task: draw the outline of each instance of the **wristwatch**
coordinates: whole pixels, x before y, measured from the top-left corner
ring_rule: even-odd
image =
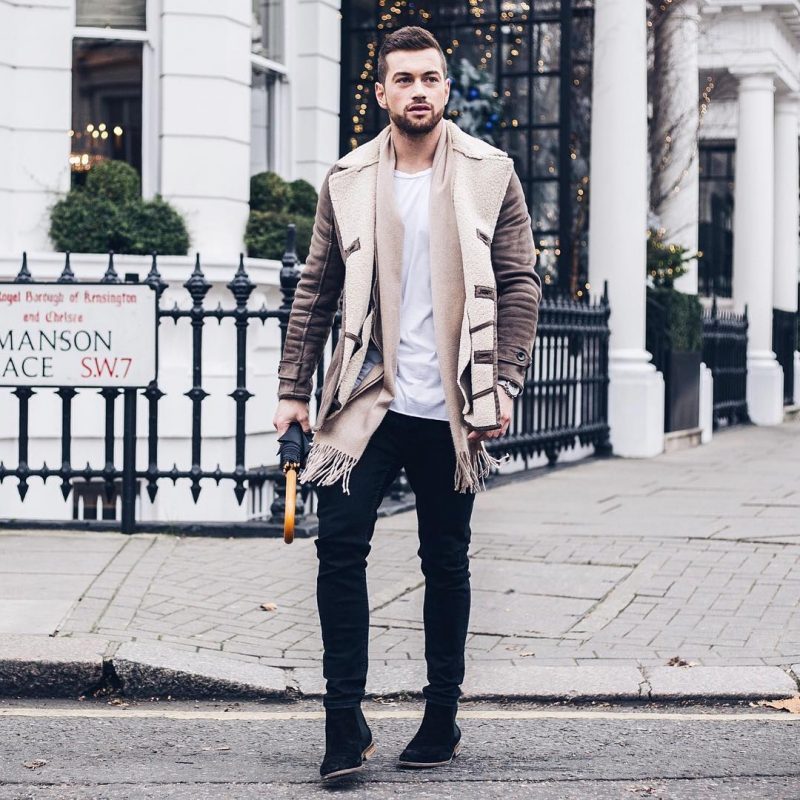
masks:
[[[522,390],[520,386],[505,379],[500,379],[497,383],[505,392],[511,399],[518,397]]]

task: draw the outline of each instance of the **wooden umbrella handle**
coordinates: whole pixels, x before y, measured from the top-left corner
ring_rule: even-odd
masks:
[[[295,468],[291,467],[285,471],[286,479],[285,506],[284,533],[284,542],[288,544],[293,542],[295,525],[296,496],[297,472]]]

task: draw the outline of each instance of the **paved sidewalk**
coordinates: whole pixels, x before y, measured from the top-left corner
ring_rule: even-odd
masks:
[[[473,695],[698,697],[706,693],[755,696],[796,692],[791,670],[800,675],[800,422],[790,422],[774,428],[744,427],[718,433],[711,444],[646,460],[606,459],[572,465],[493,489],[475,500],[472,550],[473,600],[465,689]],[[150,535],[20,532],[0,532],[0,634],[53,634],[95,644],[131,680],[147,683],[147,670],[162,667],[179,676],[194,670],[213,680],[287,685],[309,695],[321,692],[319,635],[314,591],[316,556],[312,540],[230,539]],[[418,566],[415,513],[411,512],[379,520],[369,566],[372,612],[370,689],[373,693],[417,691],[424,682],[422,608],[423,580]]]

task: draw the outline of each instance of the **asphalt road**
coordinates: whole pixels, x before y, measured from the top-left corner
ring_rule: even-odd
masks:
[[[767,798],[774,800],[800,799],[800,716],[761,708],[649,707],[645,708],[506,706],[464,703],[460,715],[465,745],[461,756],[449,767],[424,773],[399,771],[394,760],[419,723],[420,704],[368,704],[364,707],[379,749],[364,776],[335,788],[319,786],[316,773],[323,748],[323,719],[317,704],[202,704],[165,702],[113,705],[107,702],[1,701],[0,706],[0,800],[126,799],[131,798],[242,800],[339,796],[378,799],[397,797],[483,799],[549,798],[560,800],[596,798]]]

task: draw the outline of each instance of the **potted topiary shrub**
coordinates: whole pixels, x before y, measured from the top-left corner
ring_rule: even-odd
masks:
[[[154,252],[164,255],[185,255],[189,247],[189,238],[183,218],[172,206],[159,197],[149,201],[141,199],[139,174],[127,163],[111,160],[92,167],[87,176],[85,186],[73,188],[67,195],[55,204],[51,212],[50,238],[57,250],[91,253],[112,251],[124,254],[148,254]]]
[[[274,172],[263,172],[252,177],[250,187],[250,213],[245,235],[248,257],[281,260],[285,251],[287,225],[292,223],[296,224],[296,248],[299,261],[305,263],[309,252],[317,201],[317,192],[311,184],[302,179],[286,182]]]
[[[702,306],[697,295],[684,293],[674,288],[674,281],[686,272],[686,264],[699,256],[678,245],[664,242],[664,230],[651,230],[648,234],[647,263],[648,274],[646,344],[657,368],[663,373],[665,382],[665,432],[695,428],[699,423],[700,368],[702,349]]]

